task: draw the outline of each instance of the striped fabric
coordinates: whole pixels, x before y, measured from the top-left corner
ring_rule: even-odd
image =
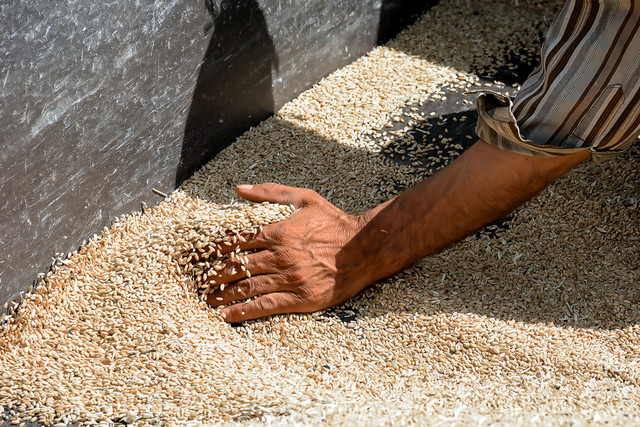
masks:
[[[522,154],[550,157],[564,155],[588,148],[594,161],[600,161],[629,147],[640,134],[640,0],[568,0],[549,30],[541,52],[541,63],[529,77],[514,101],[495,92],[485,92],[478,97],[477,104],[479,117],[476,132],[481,139],[496,146]]]

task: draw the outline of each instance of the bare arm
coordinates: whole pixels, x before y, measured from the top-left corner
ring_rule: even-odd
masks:
[[[262,233],[241,246],[245,249],[258,249],[256,253],[249,256],[248,268],[254,277],[246,278],[230,274],[232,266],[225,270],[222,282],[230,283],[224,290],[210,294],[209,303],[215,306],[250,297],[262,295],[255,300],[226,307],[223,312],[227,320],[236,322],[279,313],[313,311],[343,302],[372,284],[405,268],[422,258],[445,247],[511,211],[534,196],[556,179],[590,156],[587,150],[571,155],[554,158],[529,157],[502,150],[480,140],[444,169],[394,198],[357,217],[347,215],[312,191],[271,184],[238,187],[237,194],[249,200],[293,204],[299,209],[286,221],[265,227]]]

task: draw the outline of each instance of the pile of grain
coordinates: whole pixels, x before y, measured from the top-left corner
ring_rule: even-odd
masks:
[[[355,214],[372,207],[443,164],[433,157],[430,165],[408,159],[422,148],[409,129],[444,121],[438,108],[442,99],[485,83],[511,89],[497,81],[479,79],[518,52],[526,61],[534,55],[537,36],[552,19],[561,2],[476,2],[453,0],[436,7],[394,40],[332,75],[284,107],[278,114],[245,134],[155,209],[123,218],[59,266],[0,328],[0,404],[8,406],[9,419],[67,423],[77,421],[156,423],[227,422],[364,424],[399,423],[439,424],[492,422],[498,424],[640,422],[640,298],[638,193],[640,149],[635,148],[603,166],[582,165],[518,211],[505,226],[494,233],[479,233],[375,286],[337,308],[318,313],[278,316],[233,327],[199,299],[193,274],[183,267],[183,257],[220,239],[226,231],[250,232],[263,224],[283,219],[292,209],[274,205],[229,206],[235,184],[269,181],[313,188],[342,209]],[[438,157],[458,154],[464,135],[428,135]]]

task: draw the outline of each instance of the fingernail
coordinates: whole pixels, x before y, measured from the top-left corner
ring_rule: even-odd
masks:
[[[249,190],[253,188],[253,185],[243,184],[242,185],[238,185],[237,188],[241,190]]]

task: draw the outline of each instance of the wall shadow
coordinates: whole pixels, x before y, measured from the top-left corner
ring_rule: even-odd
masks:
[[[176,172],[175,185],[179,185],[245,131],[273,114],[274,108],[272,89],[272,70],[278,68],[278,59],[274,45],[268,31],[263,13],[256,0],[206,0],[206,5],[213,22],[207,29],[213,32],[200,69],[186,121],[180,161]]]
[[[212,21],[204,31],[211,32],[210,41],[200,69],[186,121],[180,159],[175,178],[176,187],[248,129],[275,113],[274,98],[272,90],[272,71],[278,69],[278,59],[272,39],[269,34],[264,15],[256,0],[204,0]],[[384,0],[381,5],[378,26],[378,44],[387,42],[439,1],[409,2],[401,0]]]
[[[378,31],[377,44],[383,44],[387,42],[397,35],[401,30],[412,24],[425,12],[433,6],[439,3],[441,0],[432,0],[412,2],[397,0],[383,0],[381,5],[379,22],[378,27]]]

